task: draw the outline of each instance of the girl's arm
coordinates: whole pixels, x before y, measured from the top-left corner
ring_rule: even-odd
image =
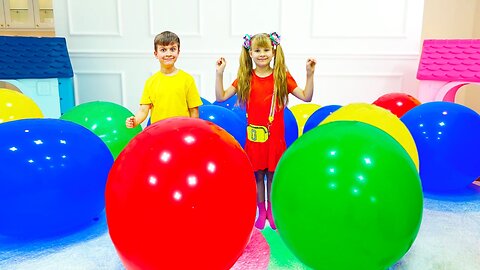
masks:
[[[316,62],[316,60],[312,58],[309,58],[308,60],[307,58],[306,71],[307,76],[306,81],[305,87],[306,88],[302,89],[299,87],[295,88],[292,92],[292,94],[301,100],[306,102],[310,102],[311,101],[313,96],[314,82],[314,74]]]
[[[216,82],[215,87],[216,101],[221,102],[226,100],[232,96],[236,93],[236,89],[232,86],[231,86],[224,90],[223,81],[223,75],[226,64],[225,58],[222,57],[217,60],[216,67]]]
[[[135,115],[135,116],[128,117],[126,120],[126,127],[129,128],[133,128],[137,126],[143,122],[147,117],[152,105],[153,104],[141,104],[139,109]]]

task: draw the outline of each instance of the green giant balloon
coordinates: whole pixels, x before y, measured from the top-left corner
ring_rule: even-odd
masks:
[[[277,231],[270,229],[265,229],[260,232],[265,238],[270,248],[270,260],[268,266],[268,270],[292,269],[299,270],[312,270],[297,259],[292,253],[280,237]]]
[[[408,154],[398,142],[385,132],[371,125],[354,121],[336,121],[315,128],[305,134],[290,146],[279,161],[274,177],[272,192],[272,202],[273,212],[279,234],[291,251],[304,263],[313,269],[358,270],[385,270],[402,258],[414,242],[421,223],[423,207],[423,196],[419,176],[414,163]]]
[[[68,111],[59,118],[70,121],[82,125],[97,135],[108,147],[114,158],[116,158],[130,140],[142,130],[140,125],[132,129],[126,128],[125,121],[127,117],[134,116],[129,110],[122,106],[115,103],[102,101],[95,101],[81,104]]]

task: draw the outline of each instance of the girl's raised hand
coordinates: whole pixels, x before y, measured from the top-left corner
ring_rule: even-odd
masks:
[[[308,58],[306,63],[306,67],[307,75],[310,74],[310,75],[313,74],[313,73],[315,69],[316,63],[316,59],[312,58]]]
[[[221,57],[217,60],[216,65],[216,69],[217,73],[223,73],[225,69],[226,63],[226,62],[225,58]]]

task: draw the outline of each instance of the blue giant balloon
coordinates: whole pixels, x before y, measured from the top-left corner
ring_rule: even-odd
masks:
[[[241,146],[244,147],[246,140],[246,127],[242,121],[235,113],[228,109],[217,105],[204,105],[199,108],[199,114],[200,118],[204,120],[209,121],[223,128],[238,141]]]
[[[289,147],[298,137],[298,125],[294,116],[290,109],[287,107],[285,107],[284,115],[285,135],[286,146]]]
[[[99,137],[89,130],[80,125],[66,120],[50,119],[24,119],[0,124],[0,133],[2,137],[0,141],[0,234],[16,238],[22,238],[31,239],[55,236],[71,232],[90,224],[103,210],[105,205],[104,200],[105,185],[110,168],[113,163],[113,158],[108,148]]]
[[[304,126],[303,133],[304,134],[310,130],[316,127],[327,117],[332,113],[342,107],[339,105],[328,105],[320,108],[315,111],[307,120]]]
[[[235,107],[231,108],[231,111],[235,113],[242,122],[246,129],[247,123],[247,118],[246,109],[240,106],[233,106]]]
[[[480,132],[480,116],[474,111],[462,105],[449,102],[430,102],[416,106],[401,117],[401,121],[407,126],[415,141],[418,152],[420,166],[419,170],[424,191],[431,193],[460,192],[472,183],[480,174],[480,140],[478,136]]]
[[[203,105],[211,105],[212,103],[205,99],[206,98],[201,97],[201,98]]]
[[[213,102],[213,105],[216,105],[230,109],[232,109],[235,105],[237,101],[237,96],[236,94],[226,100],[222,102],[218,102],[218,101]]]

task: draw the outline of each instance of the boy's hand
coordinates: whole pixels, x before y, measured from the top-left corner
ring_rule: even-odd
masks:
[[[314,73],[316,64],[316,59],[312,58],[308,58],[306,63],[306,67],[307,75],[312,75]]]
[[[225,58],[222,57],[218,59],[216,63],[216,68],[217,74],[223,74],[224,70],[225,70],[226,62]]]
[[[126,120],[126,127],[129,128],[134,128],[135,126],[135,117],[133,116],[129,117]]]

